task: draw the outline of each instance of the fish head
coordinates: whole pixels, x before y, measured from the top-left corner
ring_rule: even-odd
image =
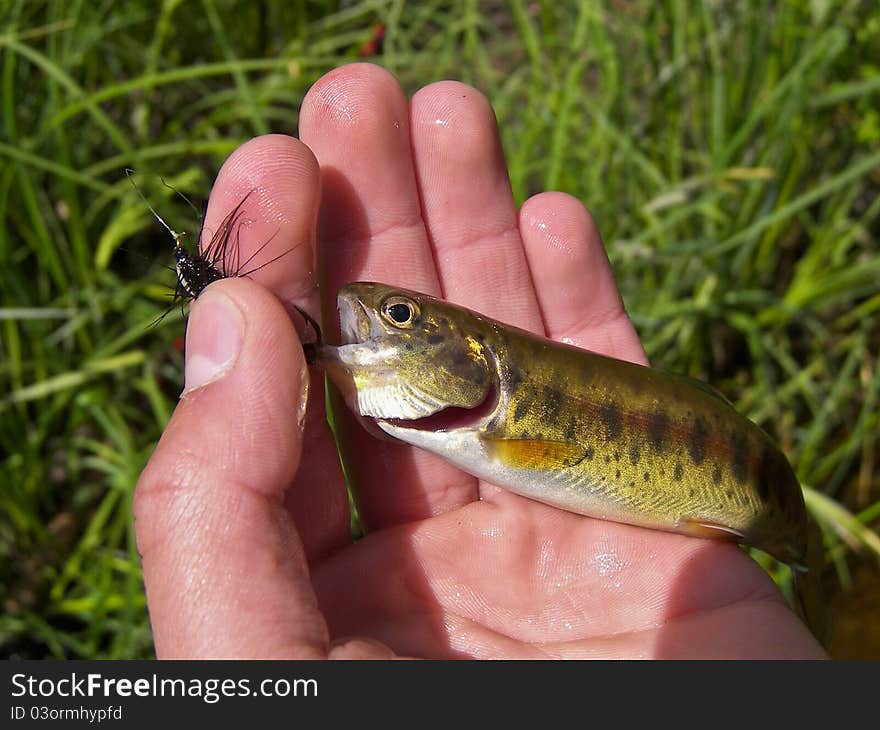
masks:
[[[337,300],[341,331],[341,346],[323,348],[322,358],[328,373],[343,395],[349,407],[359,415],[387,421],[423,419],[443,413],[449,416],[462,410],[474,412],[492,400],[496,378],[494,361],[480,331],[480,319],[469,311],[426,295],[378,283],[358,282],[345,286],[339,293]],[[424,427],[442,428],[443,424],[436,419]]]

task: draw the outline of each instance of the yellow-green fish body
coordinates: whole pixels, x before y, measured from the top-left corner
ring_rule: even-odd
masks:
[[[344,345],[338,347],[320,346],[318,355],[354,410],[391,436],[437,454],[471,474],[525,496],[579,514],[692,535],[733,540],[756,547],[795,567],[804,568],[808,523],[802,492],[788,461],[772,440],[721,396],[703,383],[551,341],[426,295],[372,283],[354,283],[341,290],[338,300]]]
[[[338,301],[343,345],[309,345],[310,357],[321,361],[353,411],[390,436],[435,453],[469,473],[527,497],[582,515],[708,538],[731,540],[763,550],[794,568],[796,608],[820,640],[827,640],[829,625],[818,572],[822,540],[816,524],[809,521],[800,485],[784,455],[763,431],[735,410],[725,398],[702,382],[607,357],[542,338],[430,296],[375,283],[353,283],[340,290]]]

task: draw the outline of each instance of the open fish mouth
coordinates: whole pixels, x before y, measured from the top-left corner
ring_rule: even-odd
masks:
[[[489,389],[485,399],[475,407],[469,408],[457,406],[449,406],[427,416],[409,419],[399,418],[375,418],[371,419],[381,428],[385,424],[397,429],[419,430],[426,431],[449,431],[463,429],[474,429],[483,426],[489,419],[498,406],[499,398],[499,388],[494,384]]]

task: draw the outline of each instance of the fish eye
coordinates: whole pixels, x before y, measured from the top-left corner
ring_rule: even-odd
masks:
[[[418,309],[416,304],[410,300],[402,297],[395,296],[389,298],[383,302],[381,309],[382,315],[392,324],[399,327],[412,327],[418,315]]]

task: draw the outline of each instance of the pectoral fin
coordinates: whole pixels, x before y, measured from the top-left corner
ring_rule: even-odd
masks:
[[[515,468],[535,470],[548,470],[572,467],[584,459],[587,453],[582,445],[564,441],[523,438],[518,439],[483,437],[482,440],[489,455],[494,460]]]

